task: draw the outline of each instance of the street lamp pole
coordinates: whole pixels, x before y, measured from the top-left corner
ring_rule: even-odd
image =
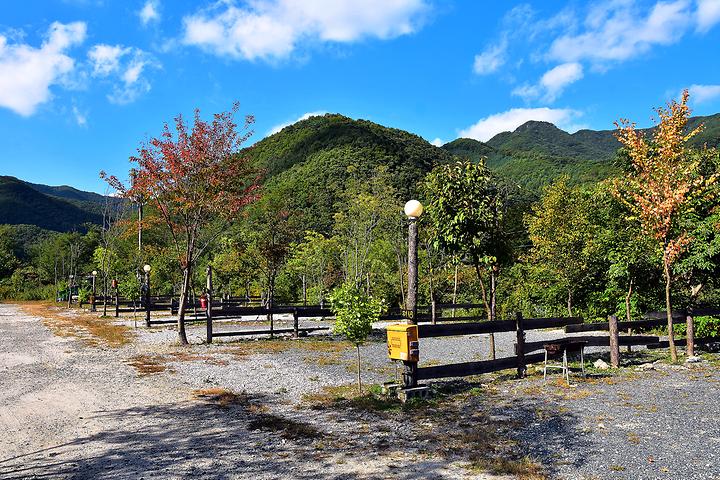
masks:
[[[150,315],[150,277],[151,265],[147,264],[143,266],[143,270],[145,274],[145,313],[146,327],[151,327],[150,320],[151,322]]]
[[[94,312],[96,311],[96,303],[95,299],[96,293],[96,277],[98,272],[93,270],[92,275],[92,283],[91,304],[91,311]]]
[[[404,211],[409,220],[408,227],[408,288],[406,304],[406,310],[407,324],[413,325],[417,324],[417,305],[418,283],[418,229],[417,220],[423,212],[423,207],[421,203],[416,200],[410,200],[405,204]],[[404,361],[405,369],[403,376],[405,388],[409,388],[417,386],[417,361]]]
[[[72,303],[72,292],[74,281],[74,275],[70,274],[72,275],[69,275],[68,290],[68,302],[67,307],[70,308]]]

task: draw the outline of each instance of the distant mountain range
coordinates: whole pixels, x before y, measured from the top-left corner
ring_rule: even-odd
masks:
[[[242,152],[266,172],[265,191],[282,190],[291,200],[292,206],[303,213],[308,228],[326,232],[331,226],[335,206],[347,183],[348,167],[365,176],[379,165],[386,165],[393,185],[401,198],[416,196],[418,183],[433,166],[461,157],[476,161],[484,156],[489,167],[502,177],[518,186],[527,198],[538,197],[541,187],[563,174],[568,174],[575,183],[595,182],[615,173],[613,160],[620,145],[614,137],[612,130],[582,130],[570,134],[547,122],[529,121],[512,132],[502,132],[486,142],[461,137],[438,148],[414,134],[363,120],[356,120],[337,114],[329,114],[300,121],[262,140]],[[83,223],[100,223],[104,196],[95,193],[86,192],[67,186],[51,186],[29,183],[10,176],[0,176],[0,224],[28,224],[55,231],[81,229]],[[704,123],[704,131],[692,140],[693,146],[720,147],[720,114],[691,118],[690,128]]]
[[[0,176],[0,224],[23,224],[34,225],[47,230],[60,231],[82,230],[85,223],[92,223],[99,224],[102,220],[101,214],[104,197],[95,193],[81,191],[68,186],[56,187],[29,183],[10,176]]]

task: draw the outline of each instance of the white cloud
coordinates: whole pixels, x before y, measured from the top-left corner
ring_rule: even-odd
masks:
[[[710,101],[720,97],[720,85],[704,85],[692,84],[688,89],[690,96],[691,101],[696,104],[698,104]]]
[[[708,31],[715,25],[720,22],[720,0],[698,0],[697,17],[697,30],[703,33]]]
[[[506,59],[507,40],[504,40],[496,45],[488,47],[485,51],[475,56],[473,68],[474,72],[479,75],[484,75],[494,73],[505,63]]]
[[[149,68],[160,68],[160,64],[150,55],[141,49],[119,45],[112,46],[104,44],[100,44],[92,47],[88,53],[88,57],[93,68],[93,76],[103,78],[110,78],[113,83],[112,93],[107,96],[110,102],[118,104],[125,104],[133,102],[140,96],[152,89],[149,80],[142,75]]]
[[[158,9],[158,5],[157,1],[147,0],[143,7],[138,13],[139,16],[143,25],[146,25],[151,22],[156,22],[160,20],[160,14]]]
[[[525,85],[515,88],[512,92],[513,95],[519,96],[527,100],[535,99],[541,96],[544,101],[551,103],[555,101],[561,94],[567,86],[583,78],[583,69],[582,65],[576,62],[560,64],[546,72],[540,79],[537,85]]]
[[[86,127],[87,125],[87,115],[79,110],[77,106],[73,105],[72,110],[72,112],[77,124],[82,127]]]
[[[436,138],[430,142],[433,145],[437,147],[441,147],[445,142],[439,138]]]
[[[581,64],[577,63],[565,63],[553,68],[545,73],[541,78],[540,83],[546,90],[547,96],[553,100],[562,92],[565,87],[579,80],[583,77],[583,69]]]
[[[86,34],[86,24],[82,22],[64,24],[55,21],[50,27],[45,39],[39,49],[23,43],[8,43],[7,37],[0,35],[0,105],[24,116],[31,116],[40,104],[48,101],[51,97],[50,87],[55,84],[62,84],[75,67],[75,61],[66,54],[67,50],[84,41]]]
[[[565,62],[589,61],[602,68],[609,62],[624,61],[647,52],[655,45],[668,45],[676,42],[685,34],[692,22],[694,13],[688,0],[678,0],[670,2],[659,1],[645,14],[631,1],[618,1],[602,3],[590,10],[585,18],[584,31],[567,33],[554,40],[549,50],[549,58]]]
[[[521,125],[531,120],[551,122],[560,128],[570,132],[577,129],[578,125],[574,124],[575,119],[580,116],[580,112],[570,109],[555,109],[544,107],[542,108],[516,108],[503,112],[491,115],[480,120],[476,123],[467,128],[460,131],[458,136],[466,138],[472,138],[483,142],[487,141],[500,132],[513,131]]]
[[[326,111],[315,111],[313,112],[308,112],[302,115],[294,120],[276,125],[270,129],[267,135],[272,135],[279,132],[284,128],[300,121],[305,120],[311,117],[316,116],[321,116],[326,114]]]
[[[348,43],[365,38],[387,39],[411,33],[417,30],[428,7],[425,0],[303,0],[256,0],[239,7],[231,0],[216,3],[213,7],[185,17],[183,43],[198,46],[217,55],[249,60],[274,60],[288,57],[302,42],[320,41]]]
[[[119,70],[121,57],[132,52],[132,48],[119,45],[112,46],[104,44],[100,44],[92,47],[88,53],[88,57],[93,67],[93,76],[97,76],[102,77],[107,76]]]

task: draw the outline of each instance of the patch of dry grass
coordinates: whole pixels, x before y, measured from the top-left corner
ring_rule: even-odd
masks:
[[[51,330],[55,335],[63,337],[75,337],[81,339],[84,343],[94,346],[101,345],[115,348],[124,346],[132,341],[134,335],[130,328],[124,325],[116,325],[111,319],[98,317],[97,315],[88,312],[63,309],[49,302],[21,302],[17,303],[27,314],[42,318],[43,324]]]
[[[203,362],[213,365],[226,365],[229,363],[225,360],[219,359],[209,355],[199,354],[188,351],[172,351],[167,353],[147,354],[136,355],[128,359],[127,363],[135,368],[140,376],[144,376],[167,371],[172,373],[175,370],[168,368],[167,364],[175,362]]]
[[[198,389],[192,392],[193,397],[224,408],[228,408],[234,405],[248,405],[248,397],[244,394],[237,394],[227,389],[214,387],[216,388]]]
[[[127,364],[135,368],[139,376],[145,376],[164,372],[164,371],[168,370],[167,365],[162,361],[162,357],[157,355],[136,355],[127,360]]]
[[[290,440],[312,440],[321,438],[324,436],[322,432],[312,425],[292,419],[268,413],[261,413],[247,425],[249,430],[261,430],[275,433],[279,433],[282,438]]]
[[[337,359],[341,353],[349,350],[354,347],[349,342],[326,339],[305,338],[303,339],[272,339],[246,340],[230,343],[223,347],[223,353],[227,353],[239,358],[251,355],[268,354],[276,354],[286,352],[292,350],[308,352],[323,353],[334,355]],[[318,357],[319,358],[325,358],[328,356]],[[312,357],[305,357],[309,359]]]

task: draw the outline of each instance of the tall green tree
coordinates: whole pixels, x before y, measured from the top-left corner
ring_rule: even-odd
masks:
[[[594,207],[591,194],[579,188],[573,188],[568,184],[569,178],[565,176],[546,188],[539,203],[532,207],[532,211],[527,217],[529,235],[532,245],[529,255],[529,261],[543,266],[552,273],[559,288],[566,292],[566,309],[569,316],[573,316],[573,308],[576,295],[589,281],[593,273],[592,264],[595,258],[598,245],[596,226],[591,218]]]
[[[438,166],[429,173],[425,180],[424,189],[428,217],[432,225],[435,248],[447,251],[458,258],[467,256],[474,267],[481,287],[483,301],[489,320],[495,320],[496,314],[497,277],[505,244],[503,230],[503,198],[495,180],[483,162],[477,163],[466,161]],[[487,271],[490,279],[490,289],[488,293],[483,277],[483,270]],[[490,334],[491,358],[495,357],[494,335]]]

